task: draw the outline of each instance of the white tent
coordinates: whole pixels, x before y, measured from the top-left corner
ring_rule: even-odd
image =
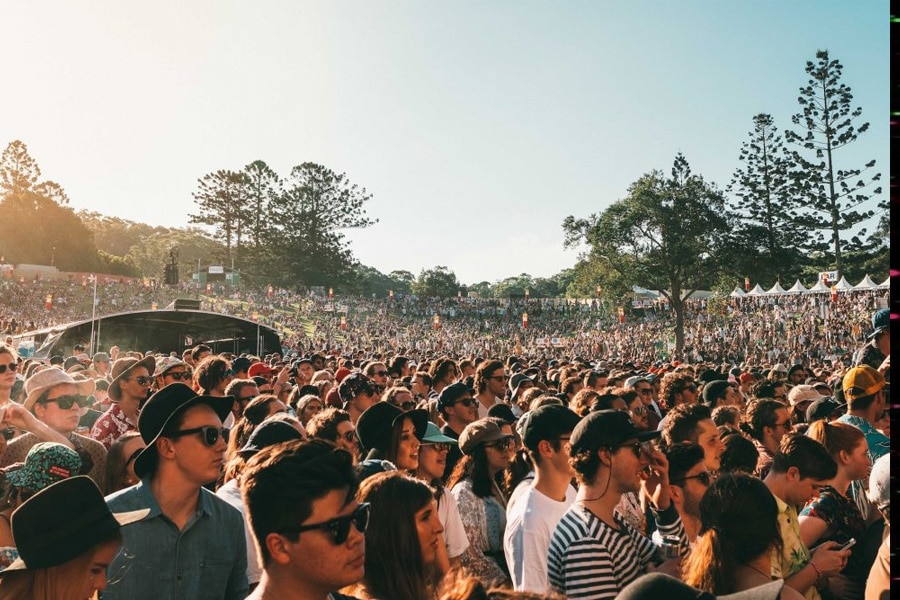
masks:
[[[886,280],[882,283],[877,286],[878,289],[890,289],[890,274]]]
[[[830,292],[830,288],[824,285],[823,280],[819,279],[814,286],[806,290],[811,293],[821,293]]]
[[[736,297],[738,298],[743,297],[747,294],[738,286],[729,294],[729,297]]]
[[[780,284],[777,280],[775,285],[765,293],[771,295],[780,294],[784,294],[786,291]]]
[[[853,286],[848,282],[843,275],[840,280],[835,284],[835,288],[839,291],[845,291],[852,290]]]
[[[784,293],[791,294],[799,294],[808,291],[806,287],[803,285],[799,279],[797,279],[794,285]]]
[[[852,289],[859,290],[870,290],[877,289],[877,284],[872,280],[868,274]]]
[[[750,296],[763,295],[766,293],[764,289],[757,282],[756,286],[748,292],[747,293],[746,295]]]

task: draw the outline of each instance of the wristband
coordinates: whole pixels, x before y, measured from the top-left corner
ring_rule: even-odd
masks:
[[[817,567],[811,559],[808,564],[813,567],[813,568],[817,575],[816,579],[817,581],[822,578],[822,574],[821,572]]]

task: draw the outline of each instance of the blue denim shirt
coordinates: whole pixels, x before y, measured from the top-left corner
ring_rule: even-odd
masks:
[[[247,556],[242,517],[238,511],[207,490],[201,488],[197,511],[181,531],[163,514],[150,488],[150,478],[145,478],[138,484],[107,497],[107,504],[114,513],[150,508],[147,518],[122,528],[123,544],[122,549],[108,570],[111,581],[101,596],[104,600],[236,600],[245,598],[248,592],[248,581],[246,576]]]

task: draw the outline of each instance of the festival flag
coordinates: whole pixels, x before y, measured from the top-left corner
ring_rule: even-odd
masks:
[[[52,298],[53,298],[52,294],[47,294],[45,300],[45,304],[46,310],[50,310],[52,307]]]
[[[522,325],[523,329],[527,329],[528,327],[528,315],[525,311],[522,315]]]
[[[440,327],[440,319],[439,315],[434,315],[433,320],[434,329],[439,331]]]
[[[347,325],[346,316],[341,316],[340,324],[340,328],[342,331],[346,331]]]

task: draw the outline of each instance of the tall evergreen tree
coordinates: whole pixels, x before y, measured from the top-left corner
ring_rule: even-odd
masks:
[[[749,141],[742,143],[739,159],[743,166],[736,170],[726,190],[732,194],[731,207],[738,217],[734,232],[733,256],[731,262],[734,266],[736,275],[754,274],[755,278],[762,281],[785,281],[799,273],[802,259],[796,249],[796,241],[802,237],[793,222],[796,202],[791,185],[783,138],[770,114],[758,114],[753,119],[754,129],[749,134]]]
[[[881,186],[870,189],[881,180],[881,173],[870,173],[877,161],[871,160],[861,168],[840,168],[836,154],[868,130],[869,123],[858,124],[863,108],[852,106],[851,88],[842,82],[842,66],[838,60],[832,60],[826,50],[818,50],[815,62],[807,62],[806,71],[809,76],[808,84],[800,89],[799,103],[801,111],[792,117],[792,122],[800,128],[798,132],[786,130],[786,140],[800,148],[792,153],[792,159],[798,168],[793,174],[794,182],[804,204],[795,219],[796,224],[808,230],[806,250],[823,254],[841,275],[844,266],[843,255],[847,252],[864,252],[872,245],[865,239],[866,231],[858,228],[875,215],[871,202],[875,196],[879,207],[886,205],[886,201],[877,199],[881,194]],[[852,237],[848,240],[841,238],[845,232]]]
[[[224,243],[226,251],[226,260],[235,260],[239,252],[243,235],[249,229],[250,213],[246,202],[247,192],[245,173],[222,169],[206,175],[198,180],[198,189],[192,194],[200,212],[189,216],[191,223],[197,223],[215,227],[216,238]]]

